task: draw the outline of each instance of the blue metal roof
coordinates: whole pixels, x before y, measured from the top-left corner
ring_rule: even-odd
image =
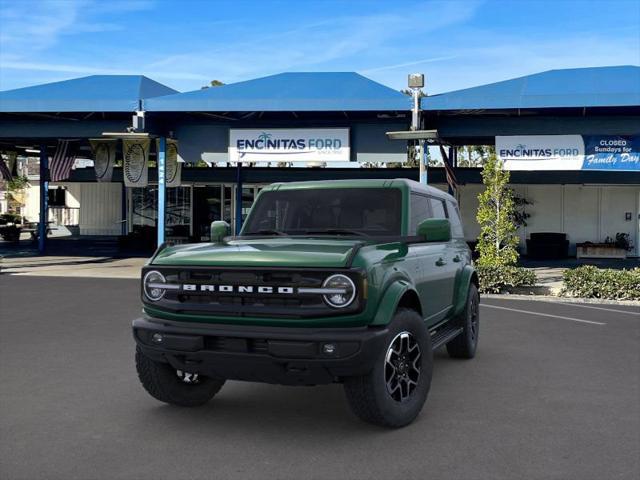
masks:
[[[427,111],[448,110],[528,109],[592,107],[640,106],[640,66],[614,66],[602,67],[553,70],[504,81],[422,98],[422,108]]]
[[[141,75],[94,75],[85,77],[0,92],[0,112],[131,112],[139,109],[139,100],[147,98],[178,93],[173,89]]]
[[[172,112],[179,111],[202,112],[264,111],[366,111],[411,110],[411,98],[399,92],[353,72],[297,72],[279,74],[217,87],[154,98],[144,102],[145,110]]]

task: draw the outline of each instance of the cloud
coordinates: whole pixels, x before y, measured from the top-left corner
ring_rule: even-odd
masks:
[[[446,55],[448,56],[433,57],[419,60],[396,64],[383,66],[361,70],[360,73],[367,74],[388,70],[392,70],[429,63],[437,62],[455,59],[459,57],[458,55]]]
[[[27,58],[56,45],[62,37],[90,33],[114,31],[123,29],[122,25],[95,19],[102,18],[108,13],[122,13],[151,8],[153,4],[147,1],[112,1],[80,0],[44,0],[37,2],[26,1],[0,4],[0,21],[2,25],[0,32],[0,59],[5,56]]]

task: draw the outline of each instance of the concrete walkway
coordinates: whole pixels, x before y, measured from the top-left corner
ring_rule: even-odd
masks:
[[[18,275],[65,277],[117,278],[139,278],[141,268],[148,259],[145,258],[78,257],[70,256],[35,256],[30,257],[4,258],[0,260],[0,273]]]

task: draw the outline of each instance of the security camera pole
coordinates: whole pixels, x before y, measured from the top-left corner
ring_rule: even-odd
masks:
[[[420,96],[421,90],[424,86],[424,74],[417,73],[408,75],[408,87],[411,89],[413,101],[411,130],[416,131],[420,129],[419,122]],[[420,183],[427,184],[427,171],[425,163],[425,144],[424,139],[419,139],[416,153],[419,164],[420,178],[419,176]]]

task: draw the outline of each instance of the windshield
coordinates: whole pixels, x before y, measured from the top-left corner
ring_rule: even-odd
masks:
[[[402,205],[401,190],[393,188],[336,188],[334,189],[309,189],[263,192],[254,206],[242,231],[242,235],[308,235],[313,234],[332,235],[380,236],[401,235],[401,217]]]

